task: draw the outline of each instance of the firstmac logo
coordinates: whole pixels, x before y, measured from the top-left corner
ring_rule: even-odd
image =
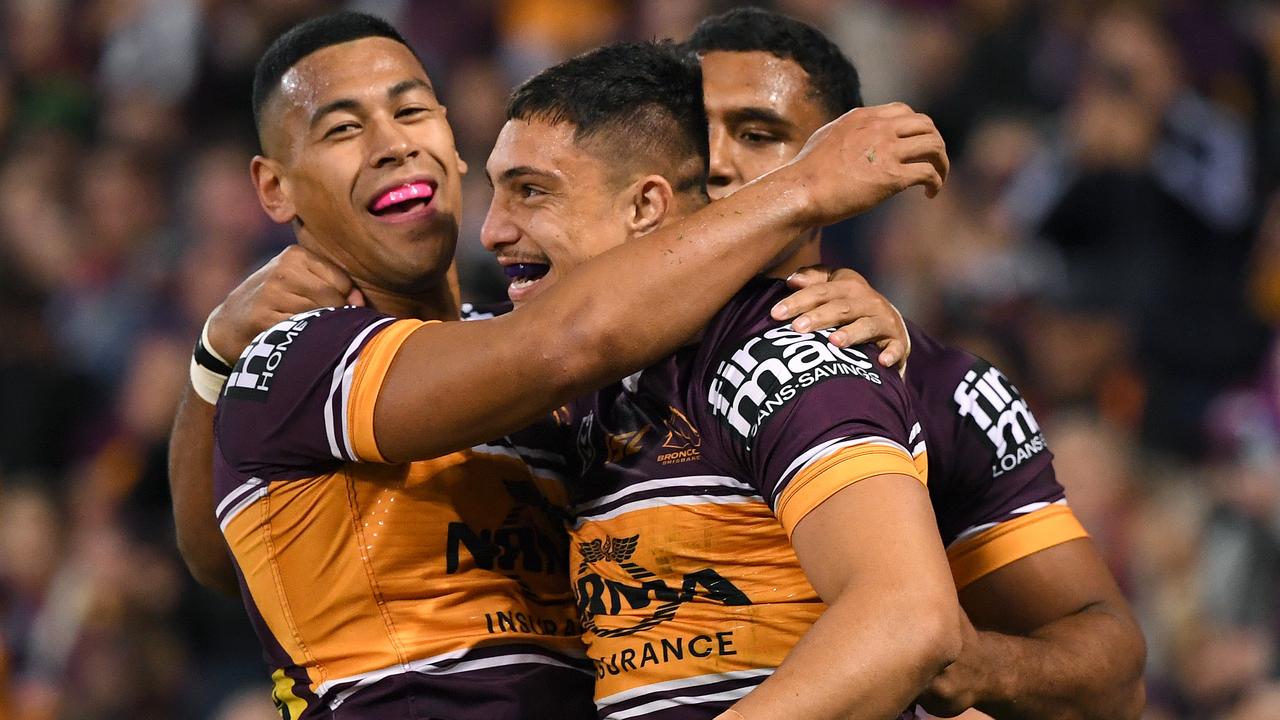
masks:
[[[966,374],[955,390],[953,397],[959,415],[965,418],[984,435],[994,449],[993,476],[998,476],[1015,468],[1047,448],[1038,423],[1016,387],[996,368],[980,359]]]
[[[787,325],[772,329],[749,339],[736,350],[722,359],[710,384],[708,399],[712,413],[745,439],[753,438],[770,416],[785,406],[803,390],[834,377],[855,376],[878,385],[884,382],[866,355],[855,349],[843,349],[830,345],[827,339],[832,331],[798,332]]]

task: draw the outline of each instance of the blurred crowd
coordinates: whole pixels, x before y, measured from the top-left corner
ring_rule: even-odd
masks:
[[[1138,612],[1149,644],[1149,719],[1280,718],[1280,4],[1259,0],[779,0],[760,3],[814,23],[838,41],[859,67],[868,103],[904,100],[934,117],[948,142],[954,170],[946,191],[933,202],[911,193],[826,233],[827,260],[864,271],[910,318],[1001,365],[1033,401],[1072,501]],[[165,473],[165,443],[194,339],[206,315],[243,276],[292,240],[261,213],[246,173],[256,145],[248,100],[253,64],[271,38],[301,18],[344,6],[392,18],[423,57],[448,108],[462,157],[479,169],[503,121],[504,97],[513,85],[555,61],[613,39],[684,38],[700,18],[736,3],[697,0],[6,0],[0,3],[0,474],[0,720],[147,718],[251,720],[275,718],[259,653],[239,605],[195,586],[175,553]],[[466,299],[491,301],[504,295],[503,281],[477,240],[490,191],[479,172],[466,178],[460,269]]]

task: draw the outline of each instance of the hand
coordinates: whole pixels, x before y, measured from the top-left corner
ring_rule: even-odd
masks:
[[[944,143],[932,120],[900,102],[886,105],[854,109],[816,131],[794,159],[779,170],[794,174],[797,187],[806,194],[806,210],[813,214],[809,219],[814,226],[827,225],[868,210],[894,194],[917,185],[924,187],[930,198],[938,193],[949,172],[949,162]]]
[[[212,313],[209,323],[209,340],[215,352],[233,362],[257,334],[278,322],[298,313],[317,308],[350,305],[364,306],[364,296],[343,271],[298,245],[291,245],[242,282]]]
[[[963,643],[959,658],[933,679],[922,695],[916,701],[930,714],[940,717],[954,717],[973,707],[981,699],[978,691],[992,667],[992,661],[987,659],[982,651],[981,638],[963,610],[961,616]]]
[[[853,270],[841,268],[833,271],[821,266],[801,268],[787,279],[788,285],[796,291],[772,309],[772,317],[777,320],[795,319],[792,324],[798,332],[834,327],[838,330],[828,338],[831,343],[841,348],[872,341],[882,349],[878,362],[887,368],[899,365],[902,371],[910,352],[910,339],[902,316],[886,298],[869,285],[862,275]]]

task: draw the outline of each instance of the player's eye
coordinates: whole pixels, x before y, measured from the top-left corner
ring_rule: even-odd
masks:
[[[359,125],[355,122],[347,121],[336,125],[329,129],[324,135],[324,139],[327,139],[349,134],[359,129]]]
[[[744,142],[750,144],[763,144],[777,142],[779,139],[771,133],[758,130],[745,130],[739,133],[739,138]]]
[[[410,119],[422,116],[428,111],[425,107],[417,106],[409,106],[401,109],[397,111],[395,117],[399,119]]]
[[[542,189],[530,184],[521,184],[519,187],[519,191],[522,198],[529,199],[547,194]]]

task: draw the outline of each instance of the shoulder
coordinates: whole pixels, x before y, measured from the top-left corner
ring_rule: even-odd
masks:
[[[308,375],[332,367],[335,358],[352,360],[361,346],[377,330],[394,322],[393,317],[365,308],[346,307],[318,309],[298,314],[278,323],[259,334],[241,354],[226,385],[225,397],[243,400],[265,400],[285,375]]]
[[[853,418],[860,414],[877,412],[876,407],[885,404],[859,402],[860,398],[879,396],[905,409],[905,392],[895,372],[887,371],[873,360],[868,347],[838,348],[827,341],[832,331],[800,332],[769,317],[769,310],[779,297],[778,293],[761,293],[762,302],[742,304],[736,317],[726,318],[715,335],[708,335],[697,359],[699,380],[708,413],[742,440],[752,441],[772,419],[804,406],[807,414],[817,413],[837,418]],[[812,391],[822,385],[822,392]]]

